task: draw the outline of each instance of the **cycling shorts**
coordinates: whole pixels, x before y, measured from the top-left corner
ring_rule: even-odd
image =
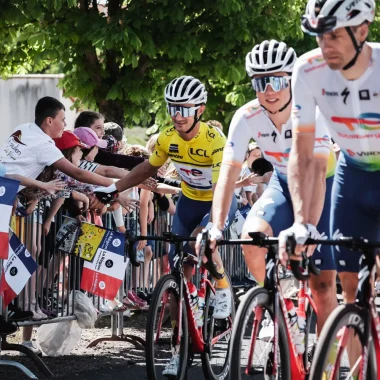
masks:
[[[176,205],[176,211],[173,218],[172,229],[172,233],[181,236],[191,236],[191,235],[196,227],[205,227],[209,221],[212,202],[210,201],[205,201],[193,200],[187,197],[183,194],[181,194]],[[234,220],[235,215],[237,208],[237,202],[235,197],[233,197],[227,219],[225,224],[224,229],[228,228]],[[173,268],[173,259],[175,251],[173,243],[170,248],[169,257],[170,266]],[[184,252],[194,254],[194,253],[188,244],[184,244]]]
[[[268,186],[260,198],[253,206],[246,220],[245,226],[249,226],[252,222],[254,218],[260,218],[266,221],[271,227],[275,238],[282,231],[292,226],[294,222],[294,216],[292,204],[287,182],[280,177],[275,170],[268,185]],[[335,270],[334,251],[333,247],[327,246],[319,245],[314,252],[313,257],[315,265],[322,270]],[[333,177],[326,178],[326,189],[325,202],[321,217],[319,222],[317,228],[322,237],[327,237],[329,230],[330,209],[331,199],[331,193],[333,181]]]
[[[340,236],[355,237],[363,237],[369,240],[380,241],[380,171],[366,171],[358,169],[347,162],[342,154],[340,154],[334,180],[332,192],[330,234],[334,239]],[[351,272],[355,273],[359,272],[359,261],[361,254],[341,247],[336,247],[335,254],[338,272]]]

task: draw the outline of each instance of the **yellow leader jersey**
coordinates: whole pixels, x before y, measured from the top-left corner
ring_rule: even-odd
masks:
[[[189,141],[182,140],[174,126],[160,133],[154,151],[149,160],[150,164],[154,166],[161,166],[170,158],[175,166],[182,180],[181,186],[183,194],[187,197],[193,200],[206,201],[213,201],[212,185],[217,182],[219,174],[226,138],[219,129],[201,122],[199,131],[195,137]]]

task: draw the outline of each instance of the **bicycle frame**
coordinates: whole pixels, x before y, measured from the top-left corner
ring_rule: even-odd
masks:
[[[203,338],[203,327],[197,327],[193,311],[190,305],[190,292],[188,288],[187,282],[183,272],[183,265],[185,258],[181,248],[181,242],[175,241],[175,251],[174,262],[175,264],[172,273],[177,279],[176,284],[178,287],[179,300],[185,300],[185,312],[187,313],[189,333],[191,338],[192,348],[192,353],[211,353],[211,347],[224,337],[232,332],[232,328],[231,327],[219,335],[213,338],[209,341],[205,342]],[[209,286],[211,291],[215,294],[215,289],[211,282],[207,277],[208,270],[200,266],[199,271],[201,277],[200,284],[200,288],[206,296],[206,287]],[[157,329],[156,340],[158,340],[160,333],[166,304],[169,303],[168,293],[165,297],[160,314],[159,321],[159,325]],[[182,320],[183,306],[183,302],[178,302],[178,321]],[[176,341],[176,346],[180,345],[180,334],[177,334]]]
[[[290,352],[291,378],[298,379],[304,379],[308,372],[303,359],[303,354],[298,354],[294,342],[284,298],[278,276],[278,269],[279,263],[275,248],[270,245],[266,258],[266,274],[264,286],[269,292],[274,304],[274,313],[273,317],[274,327],[274,331],[273,346],[278,347],[278,316],[281,312],[285,321],[288,340],[290,343]],[[255,307],[254,311],[255,315],[253,326],[247,366],[245,373],[249,375],[249,370],[252,366],[253,352],[258,331],[262,318],[263,311],[262,307]],[[314,301],[307,292],[307,280],[300,280],[298,299],[298,306],[299,310],[305,312],[305,301],[307,300],[317,313]],[[276,347],[273,353],[274,355],[274,364],[269,375],[277,375],[277,370],[278,356]]]

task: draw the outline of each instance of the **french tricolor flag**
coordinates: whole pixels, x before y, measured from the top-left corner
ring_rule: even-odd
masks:
[[[116,296],[119,289],[123,281],[128,263],[128,259],[125,262],[124,255],[125,236],[122,234],[111,230],[107,230],[97,250],[92,262],[85,261],[82,274],[81,287],[84,290],[109,300],[113,300]]]
[[[0,177],[0,259],[7,259],[8,257],[9,230],[10,219],[14,202],[16,197],[19,185],[19,181],[3,177]]]
[[[18,294],[20,294],[28,280],[37,269],[37,263],[16,235],[13,233],[9,241],[9,255],[8,259],[3,261],[3,273],[0,285],[0,292],[3,296],[3,303],[5,308]]]

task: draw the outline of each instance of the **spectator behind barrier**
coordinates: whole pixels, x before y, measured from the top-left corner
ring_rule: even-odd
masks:
[[[100,149],[96,157],[96,163],[101,164],[107,166],[114,166],[120,168],[129,169],[129,170],[136,166],[145,160],[141,157],[136,157],[128,156],[121,154],[112,153],[105,151],[107,150]],[[84,111],[80,113],[75,121],[74,128],[75,129],[82,127],[90,128],[95,132],[99,139],[102,139],[105,134],[104,120],[104,116],[98,112],[90,111]]]

